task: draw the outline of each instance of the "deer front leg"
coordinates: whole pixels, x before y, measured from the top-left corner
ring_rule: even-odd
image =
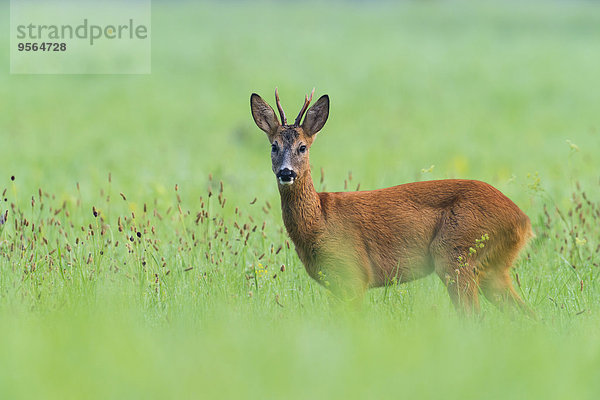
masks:
[[[331,256],[321,258],[319,268],[317,274],[316,279],[333,294],[335,298],[342,302],[350,305],[354,308],[361,308],[365,293],[369,285],[368,273],[358,262],[346,258]]]

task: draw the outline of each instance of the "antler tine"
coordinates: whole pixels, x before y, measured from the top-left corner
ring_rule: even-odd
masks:
[[[312,100],[315,90],[315,88],[313,88],[309,98],[308,94],[305,96],[305,100],[304,104],[297,117],[294,124],[295,126],[299,126],[299,125],[304,114],[308,108],[309,105]]]
[[[277,105],[281,120],[282,125],[287,125],[287,120],[285,114],[281,105],[278,93],[278,89],[276,87],[275,92],[276,101]]]

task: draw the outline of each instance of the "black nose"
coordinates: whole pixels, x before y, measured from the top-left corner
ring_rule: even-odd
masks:
[[[293,171],[287,168],[285,168],[280,170],[277,174],[277,178],[284,182],[289,182],[294,179],[296,178],[297,174]]]

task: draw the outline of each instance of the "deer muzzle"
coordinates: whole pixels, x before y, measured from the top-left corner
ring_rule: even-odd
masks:
[[[277,174],[276,175],[281,185],[291,185],[294,181],[297,176],[296,172],[288,168],[284,168],[280,170],[279,170]]]

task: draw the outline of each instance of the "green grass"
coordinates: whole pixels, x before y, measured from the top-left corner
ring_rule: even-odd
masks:
[[[428,2],[400,4],[195,4],[153,4],[153,74],[148,76],[37,76],[0,74],[0,169],[1,213],[8,211],[8,221],[0,227],[0,398],[9,398],[483,398],[598,398],[600,389],[596,376],[600,365],[600,199],[599,162],[600,13],[594,3],[563,2],[502,5]],[[325,190],[371,189],[417,180],[457,177],[485,180],[502,190],[531,217],[536,236],[517,263],[518,290],[539,316],[539,321],[503,314],[484,301],[482,320],[464,321],[455,314],[442,283],[434,276],[409,284],[370,291],[361,312],[348,313],[331,306],[328,293],[308,277],[283,231],[275,179],[271,171],[268,142],[250,116],[249,95],[255,91],[271,102],[276,85],[288,115],[295,115],[306,92],[316,86],[316,95],[330,94],[331,117],[311,150],[314,181]],[[9,67],[7,37],[0,39],[0,64]]]

